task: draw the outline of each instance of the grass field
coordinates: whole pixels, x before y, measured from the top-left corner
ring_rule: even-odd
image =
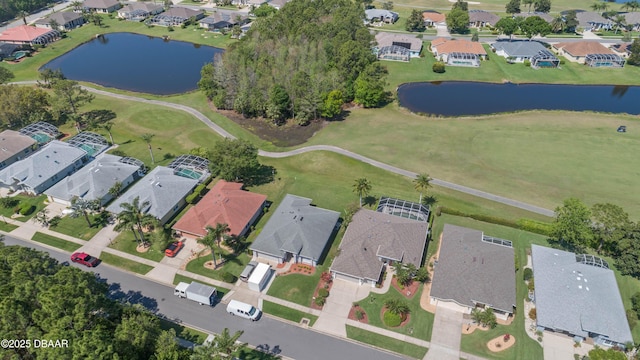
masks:
[[[52,227],[51,230],[64,234],[78,238],[84,240],[90,240],[101,228],[95,225],[91,227],[89,227],[84,216],[81,216],[74,218],[66,216],[61,219],[59,223],[56,227]],[[93,222],[95,216],[89,215],[90,220]]]
[[[44,233],[36,232],[32,238],[33,241],[35,241],[52,246],[56,248],[64,250],[70,252],[74,251],[81,247],[81,245],[52,236]]]
[[[416,345],[399,341],[393,338],[391,338],[348,325],[347,324],[346,329],[348,338],[398,353],[408,356],[414,359],[422,359],[427,352],[426,348]]]
[[[159,262],[164,258],[164,253],[155,249],[154,246],[149,247],[146,252],[138,252],[137,249],[138,242],[135,239],[133,234],[131,230],[120,231],[122,232],[114,239],[112,239],[111,245],[108,247],[118,250],[143,258],[154,261]]]
[[[0,224],[0,231],[9,232],[10,232],[17,228],[18,226],[11,224],[5,221],[1,221]]]
[[[203,267],[205,263],[211,261],[213,259],[211,254],[199,257],[191,261],[187,265],[186,270],[191,272],[218,280],[223,281],[222,275],[224,272],[228,272],[238,277],[246,265],[250,261],[250,257],[245,253],[236,254],[230,253],[224,250],[220,253],[221,249],[216,249],[216,259],[220,260],[222,258],[224,262],[223,266],[218,265],[218,269],[214,270]]]
[[[310,144],[335,144],[383,162],[420,173],[425,172],[431,176],[553,209],[565,198],[572,196],[577,197],[589,204],[608,202],[621,206],[635,218],[640,216],[640,204],[631,196],[640,185],[640,159],[635,155],[640,149],[640,132],[620,134],[615,131],[620,124],[632,129],[640,124],[636,117],[624,115],[545,111],[446,119],[428,118],[402,111],[392,104],[384,108],[374,110],[358,109],[352,110],[348,121],[331,123],[328,127],[310,140]],[[337,171],[331,174],[348,192],[353,181]],[[323,192],[321,182],[316,182],[318,194]],[[373,181],[373,193],[377,195],[377,183]],[[319,165],[309,164],[304,167],[310,170]],[[397,181],[391,174],[386,176]]]
[[[124,258],[109,253],[103,252],[100,257],[100,260],[104,262],[113,266],[133,272],[143,275],[147,273],[153,269],[153,267]]]
[[[268,301],[263,301],[263,307],[262,311],[271,315],[285,319],[293,322],[298,323],[304,318],[310,319],[309,327],[313,326],[318,317],[314,315],[310,314],[281,305]]]
[[[44,200],[46,199],[46,195],[35,196],[20,194],[12,198],[19,201],[18,206],[9,208],[0,207],[0,215],[5,217],[10,218],[16,213],[14,209],[17,207],[21,207],[23,204],[28,204],[35,207],[33,211],[29,215],[23,216],[19,215],[13,219],[23,222],[25,222],[32,218],[37,212],[41,210],[45,207]]]
[[[452,2],[447,0],[401,0],[393,2],[395,12],[403,7],[413,7],[421,9],[434,9],[443,12],[448,12],[452,6]],[[590,7],[594,1],[590,0],[554,0],[551,4],[551,13],[556,13],[563,10],[580,9],[591,11]],[[504,13],[507,1],[501,0],[482,0],[474,2],[469,2],[469,10],[480,9],[500,13]],[[610,10],[619,10],[622,4],[608,3]],[[374,5],[378,8],[382,8],[382,4],[385,0],[375,0]],[[528,12],[528,5],[521,4],[521,12]],[[404,21],[401,17],[399,21]]]

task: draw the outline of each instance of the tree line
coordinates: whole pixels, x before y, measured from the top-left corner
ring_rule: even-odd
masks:
[[[176,337],[176,331],[168,326],[162,326],[161,320],[153,311],[138,304],[130,304],[127,299],[138,299],[141,294],[125,293],[114,289],[90,272],[61,264],[46,253],[18,246],[5,246],[0,240],[0,309],[4,312],[0,319],[0,333],[4,339],[68,340],[69,346],[40,348],[30,347],[0,349],[0,357],[4,359],[110,359],[196,360],[225,359],[235,356],[245,358],[275,359],[279,357],[254,352],[238,341],[243,332],[230,333],[227,328],[215,337],[212,341],[193,350],[179,347]],[[154,299],[144,298],[148,308]]]
[[[56,3],[56,1],[48,0],[7,0],[3,1],[0,1],[0,23],[18,17],[25,17],[30,13]]]
[[[247,36],[231,46],[225,53],[203,67],[199,87],[213,103],[219,109],[231,109],[247,117],[264,117],[279,125],[292,118],[300,124],[305,124],[314,119],[337,117],[341,112],[341,104],[352,101],[367,107],[376,107],[384,101],[386,94],[384,90],[386,70],[371,52],[373,37],[364,24],[364,12],[360,5],[347,0],[325,0],[319,1],[293,0],[277,12],[257,18]]]

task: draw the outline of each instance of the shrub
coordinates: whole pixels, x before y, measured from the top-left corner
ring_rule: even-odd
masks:
[[[117,149],[116,149],[109,152],[113,155],[122,157],[126,157],[128,156],[124,151]]]
[[[517,226],[522,230],[531,232],[547,236],[549,236],[551,232],[551,224],[523,218],[517,221]]]
[[[3,197],[1,198],[0,199],[0,206],[2,206],[4,208],[10,208],[14,207],[18,205],[20,201],[18,199],[10,197]]]
[[[30,204],[26,203],[20,207],[20,209],[19,213],[24,216],[30,215],[35,209],[36,207]]]
[[[386,311],[384,314],[383,319],[385,325],[391,327],[398,327],[402,322],[402,320],[401,315],[396,314],[390,311]]]
[[[528,287],[527,285],[529,291],[533,292],[535,288],[534,280],[533,278],[529,280],[528,285]]]
[[[225,282],[230,283],[234,283],[237,281],[237,277],[234,275],[226,271],[222,273],[222,280]]]
[[[535,320],[537,319],[537,313],[536,308],[532,308],[531,310],[530,308],[529,314],[528,314],[530,318],[530,319]]]
[[[531,64],[530,60],[524,60],[524,63],[525,67],[530,67],[531,65]]]
[[[317,297],[315,300],[315,304],[319,306],[323,306],[325,304],[326,300],[326,298],[322,297]]]
[[[635,311],[631,309],[627,309],[629,310],[626,310],[626,315],[628,322],[630,328],[633,329],[637,323],[638,319],[638,317]]]
[[[327,297],[329,296],[329,292],[328,290],[324,288],[320,288],[318,291],[318,296],[323,297]]]
[[[191,194],[186,197],[186,202],[190,204],[193,204],[200,196],[205,189],[206,188],[206,184],[202,184],[198,185]]]
[[[505,334],[503,338],[504,341],[506,342],[510,340],[510,334]]]
[[[355,316],[357,320],[362,320],[364,317],[364,312],[360,310],[358,310],[355,312]]]
[[[533,278],[533,270],[530,268],[525,268],[523,271],[523,277],[524,281],[528,281]]]
[[[49,227],[55,228],[58,225],[62,218],[60,217],[62,216],[53,216],[49,221]]]
[[[432,67],[433,72],[438,73],[444,73],[445,71],[445,65],[443,62],[439,61],[437,62],[435,62]]]

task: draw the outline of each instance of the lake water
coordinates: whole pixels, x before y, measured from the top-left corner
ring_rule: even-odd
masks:
[[[182,93],[196,89],[200,76],[200,69],[206,63],[211,62],[216,54],[223,53],[222,49],[185,42],[171,40],[130,33],[111,33],[90,41],[59,57],[44,65],[45,68],[60,69],[67,78],[74,80],[92,82],[103,86],[132,91],[161,95]]]
[[[551,110],[592,111],[618,113],[640,114],[640,86],[605,86],[526,84],[519,85],[470,82],[432,82],[402,84],[397,91],[400,105],[407,108],[413,112],[436,115],[449,116],[477,115],[538,109]]]

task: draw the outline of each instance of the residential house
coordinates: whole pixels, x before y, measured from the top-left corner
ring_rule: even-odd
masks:
[[[116,12],[114,11],[118,10],[121,6],[120,2],[116,0],[85,0],[82,5],[83,11],[86,12],[109,13]]]
[[[549,15],[548,13],[536,12],[526,12],[521,13],[513,14],[513,18],[518,17],[525,19],[534,16],[540,17],[548,23],[551,23],[553,20],[553,16]]]
[[[485,236],[482,231],[461,227],[445,223],[442,234],[437,261],[434,261],[434,271],[431,285],[430,302],[435,305],[441,302],[458,305],[463,312],[470,313],[475,308],[492,308],[497,318],[505,320],[513,313],[516,306],[516,283],[514,267],[514,251],[511,241]]]
[[[600,13],[588,11],[582,11],[576,13],[576,17],[578,21],[578,28],[582,28],[585,31],[592,31],[609,30],[613,28],[614,24],[611,20],[604,18]]]
[[[436,38],[431,43],[431,50],[437,60],[445,62],[447,65],[462,66],[480,66],[480,60],[486,59],[487,54],[485,49],[480,43],[462,39]]]
[[[563,56],[570,61],[595,67],[622,67],[624,64],[624,59],[605,46],[596,41],[580,41],[576,42],[565,42],[557,43],[552,45],[554,49],[558,54]]]
[[[108,192],[117,183],[121,183],[121,190],[125,189],[131,184],[144,175],[143,170],[144,166],[142,162],[136,159],[128,158],[102,153],[85,166],[73,174],[65,178],[44,192],[48,196],[49,200],[69,206],[74,198],[88,200],[88,201],[99,200],[101,205],[104,205],[115,197]]]
[[[32,155],[22,160],[13,163],[0,171],[0,186],[9,188],[15,191],[24,191],[28,193],[36,195],[41,193],[61,180],[65,177],[73,173],[85,165],[88,161],[88,157],[86,151],[75,147],[60,141],[55,140],[50,142]]]
[[[60,34],[58,30],[38,28],[34,26],[24,25],[19,26],[7,29],[4,32],[0,33],[0,42],[23,45],[45,45],[60,39]]]
[[[200,28],[201,27],[211,31],[225,29],[230,29],[237,25],[240,26],[247,24],[250,20],[245,13],[234,11],[216,10],[213,14],[199,21]]]
[[[631,26],[631,30],[634,31],[640,31],[640,12],[627,12],[629,13],[625,13],[621,14],[625,17],[625,21],[626,25]]]
[[[365,16],[368,23],[380,22],[385,23],[395,23],[399,18],[399,14],[395,12],[389,10],[379,9],[365,9]]]
[[[95,133],[87,131],[83,131],[75,135],[67,140],[67,143],[71,145],[79,148],[83,150],[87,153],[90,158],[94,158],[101,153],[109,148],[110,146],[108,142],[102,135]]]
[[[469,27],[481,28],[486,27],[493,27],[501,18],[495,14],[489,12],[484,10],[469,10]]]
[[[266,201],[266,195],[258,194],[243,190],[243,184],[219,180],[211,190],[196,204],[187,211],[175,224],[172,228],[180,235],[192,238],[200,238],[206,235],[208,226],[215,228],[217,224],[227,224],[230,230],[228,235],[239,236],[245,236],[250,228],[261,215]]]
[[[11,57],[14,53],[15,52],[20,49],[20,46],[16,44],[11,44],[3,42],[0,42],[0,61],[4,58],[6,58]]]
[[[141,21],[147,18],[147,17],[159,14],[163,12],[164,8],[161,4],[157,4],[149,2],[134,2],[126,5],[117,11],[117,16],[120,18],[131,21]]]
[[[185,177],[176,174],[175,170],[164,166],[158,166],[132,186],[122,195],[115,200],[107,207],[107,211],[118,215],[123,209],[120,205],[124,203],[131,203],[138,197],[140,205],[147,204],[142,210],[143,212],[151,215],[158,219],[160,224],[163,225],[176,215],[186,204],[185,197],[192,192],[193,188],[198,184],[198,180]]]
[[[376,32],[375,39],[377,43],[377,47],[375,49],[379,59],[384,52],[383,49],[395,46],[403,48],[408,50],[409,57],[419,57],[422,50],[423,43],[422,40],[412,35],[392,33],[382,32]]]
[[[57,28],[53,30],[68,31],[73,29],[82,25],[86,22],[84,17],[80,14],[72,12],[57,12],[50,15],[44,18],[39,19],[34,23],[36,27],[43,28],[52,29],[51,23],[54,22],[58,24]]]
[[[428,221],[421,221],[365,209],[360,209],[352,218],[341,242],[339,253],[334,260],[330,270],[334,278],[356,281],[360,284],[369,284],[373,286],[380,282],[386,264],[398,262],[415,265],[420,268],[425,249],[429,227]]]
[[[250,247],[256,258],[279,263],[291,261],[298,263],[303,263],[315,266],[322,260],[337,229],[340,213],[334,211],[316,207],[311,204],[311,199],[287,194],[279,205],[272,213],[271,217]]]
[[[0,170],[30,155],[35,151],[36,145],[36,141],[29,137],[13,130],[5,130],[0,133]]]
[[[42,121],[32,123],[19,130],[20,134],[26,135],[32,138],[37,142],[38,146],[41,146],[49,142],[58,138],[61,134],[56,126],[49,123]]]
[[[631,44],[633,43],[627,42],[624,42],[620,43],[612,44],[610,48],[614,53],[624,58],[628,58],[631,52]]]
[[[424,23],[425,26],[430,27],[442,26],[446,26],[446,15],[433,10],[426,10],[422,12]]]
[[[267,3],[267,4],[273,7],[278,10],[280,10],[285,5],[292,0],[272,0]]]
[[[614,273],[605,261],[593,255],[573,253],[532,244],[531,253],[535,286],[534,293],[537,329],[567,334],[577,341],[591,338],[596,345],[609,347],[614,345],[625,349],[626,343],[633,341],[622,300]]]
[[[536,41],[497,41],[490,45],[497,55],[504,57],[510,62],[515,63],[523,63],[526,59],[530,61],[532,57],[536,55],[541,51],[547,49],[540,42]]]
[[[189,8],[183,7],[171,7],[170,9],[160,14],[156,15],[152,18],[152,22],[156,25],[165,26],[177,26],[181,25],[187,21],[192,18],[197,21],[204,18],[204,11],[200,10],[194,10]]]

